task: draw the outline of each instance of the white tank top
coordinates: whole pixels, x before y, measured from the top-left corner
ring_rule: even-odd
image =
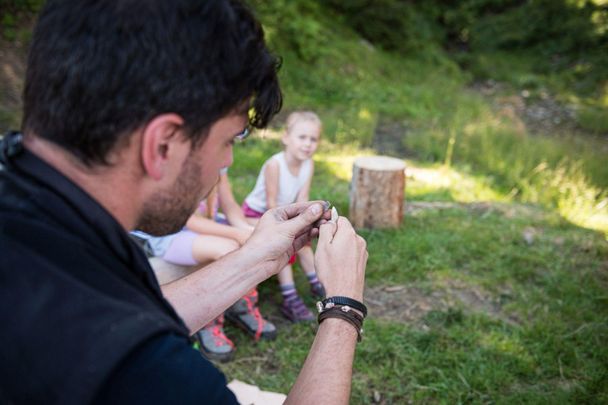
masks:
[[[264,174],[266,166],[270,160],[274,159],[279,162],[279,183],[277,199],[277,206],[282,206],[295,202],[298,194],[310,178],[312,170],[312,163],[311,159],[304,161],[297,176],[295,176],[290,172],[283,151],[274,155],[264,163],[256,182],[256,184],[252,192],[246,197],[245,201],[249,207],[258,212],[264,212],[268,209],[266,197],[266,193],[265,178]]]

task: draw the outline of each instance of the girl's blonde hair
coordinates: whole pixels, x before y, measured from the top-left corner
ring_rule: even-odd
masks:
[[[322,123],[320,119],[317,114],[311,111],[295,111],[290,114],[287,118],[286,123],[286,132],[290,133],[294,126],[297,122],[306,121],[311,122],[317,124],[322,129]]]

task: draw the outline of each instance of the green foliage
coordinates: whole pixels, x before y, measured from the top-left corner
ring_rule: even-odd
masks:
[[[299,59],[307,63],[313,63],[326,52],[329,45],[327,41],[327,28],[318,19],[322,12],[320,6],[315,3],[301,0],[278,0],[270,2],[261,0],[253,0],[249,2],[256,10],[267,28],[266,33],[270,44],[277,48],[291,49]]]
[[[503,51],[526,53],[532,56],[535,73],[563,72],[572,81],[567,84],[577,86],[576,91],[591,95],[607,75],[608,57],[608,8],[599,1],[587,0],[533,0],[524,2],[517,0],[464,0],[456,3],[444,0],[432,0],[421,3],[405,0],[360,1],[346,2],[333,0],[320,3],[327,5],[361,36],[380,47],[405,54],[424,52],[433,47],[442,47],[458,51],[455,56],[475,70],[474,58]]]
[[[471,41],[474,48],[481,49],[511,49],[534,48],[548,55],[561,52],[578,54],[593,49],[599,45],[602,36],[597,34],[596,27],[591,18],[593,13],[599,10],[589,1],[584,1],[580,4],[565,0],[534,0],[514,7],[504,13],[494,14],[485,14],[471,26]]]
[[[365,1],[345,2],[337,0],[332,0],[326,3],[345,17],[347,23],[351,26],[364,38],[388,50],[404,52],[418,51],[426,49],[429,42],[435,41],[435,28],[424,14],[419,11],[419,6],[409,2],[390,0],[382,0],[371,2]]]
[[[29,30],[21,30],[21,23],[32,15],[40,10],[45,1],[46,0],[0,0],[0,27],[2,27],[0,31],[0,36],[9,41],[13,41],[21,39],[29,40]]]
[[[0,107],[0,128],[3,129],[14,128],[18,128],[20,123],[21,117],[20,119],[20,114],[17,114],[13,111]]]
[[[599,134],[608,134],[608,109],[599,107],[586,107],[581,109],[578,113],[577,118],[578,124],[583,128],[591,132]]]

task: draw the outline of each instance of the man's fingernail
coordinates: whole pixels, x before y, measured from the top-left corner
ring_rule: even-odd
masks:
[[[320,213],[321,207],[319,204],[313,204],[310,209],[313,214],[316,215]]]
[[[323,211],[327,211],[329,209],[330,205],[331,205],[329,201],[324,201],[323,204]]]

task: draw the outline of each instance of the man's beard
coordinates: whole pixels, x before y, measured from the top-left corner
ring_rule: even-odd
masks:
[[[139,219],[137,229],[141,230],[152,235],[160,236],[174,233],[180,230],[186,223],[188,219],[193,213],[202,198],[202,188],[204,183],[200,177],[201,170],[200,165],[192,156],[189,156],[183,166],[176,182],[172,190],[166,191],[161,191],[150,200],[145,202],[142,213]]]

